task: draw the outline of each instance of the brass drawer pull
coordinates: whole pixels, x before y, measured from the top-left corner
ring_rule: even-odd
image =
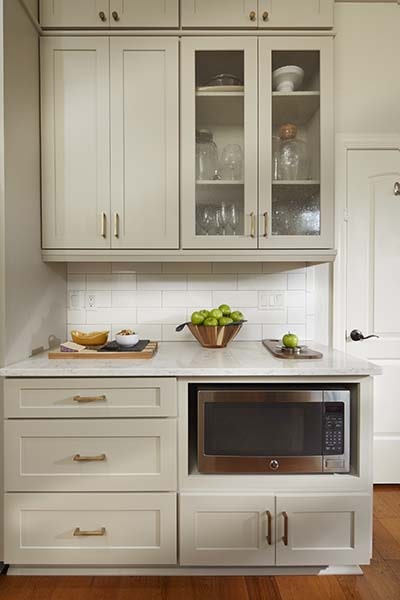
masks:
[[[118,22],[120,19],[119,15],[117,11],[113,11],[112,14],[113,19]]]
[[[252,22],[256,21],[256,13],[255,11],[251,11],[249,14],[249,18]]]
[[[282,540],[285,546],[288,546],[289,523],[289,520],[288,515],[286,511],[283,511],[282,513],[284,520],[284,534]]]
[[[119,238],[119,220],[120,222],[119,214],[120,213],[116,212],[114,214],[114,234],[115,238]]]
[[[268,212],[264,212],[263,214],[264,218],[264,237],[268,237]]]
[[[107,528],[103,527],[98,530],[88,531],[82,530],[78,527],[74,529],[73,536],[78,537],[84,537],[99,536],[97,537],[104,536],[106,533],[106,529]]]
[[[78,395],[73,397],[73,401],[79,403],[89,403],[101,401],[105,401],[107,400],[106,395],[92,396],[94,397],[88,396],[87,397]]]
[[[74,463],[75,462],[102,462],[106,460],[106,453],[105,455],[104,453],[96,456],[82,456],[79,454],[75,454],[73,458]]]
[[[106,238],[106,229],[107,217],[105,211],[101,212],[101,237]]]
[[[99,18],[100,18],[102,22],[106,22],[107,20],[107,19],[106,15],[104,11],[100,11],[99,14]]]
[[[262,17],[264,22],[268,21],[269,17],[269,15],[268,11],[264,11]]]
[[[395,182],[394,187],[394,195],[396,196],[400,196],[400,182]]]
[[[250,237],[255,238],[256,236],[256,217],[254,212],[251,212],[250,214],[251,224]]]
[[[272,516],[270,511],[268,510],[266,511],[267,523],[267,533],[266,537],[268,545],[272,545]]]

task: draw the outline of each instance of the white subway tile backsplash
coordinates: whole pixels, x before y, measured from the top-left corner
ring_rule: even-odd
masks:
[[[220,275],[212,274],[190,274],[188,277],[188,290],[233,290],[237,289],[237,276],[232,274],[218,274]]]
[[[68,312],[68,329],[74,328],[90,331],[94,329],[110,329],[112,338],[123,327],[133,328],[143,338],[167,341],[194,340],[188,329],[176,334],[175,326],[190,319],[191,312],[204,308],[210,309],[226,303],[234,309],[242,311],[248,321],[236,339],[241,340],[259,340],[264,337],[281,338],[290,328],[303,340],[314,336],[314,268],[304,264],[276,263],[128,263],[76,263],[68,265],[68,289],[70,298],[72,293],[80,300],[76,306],[70,306]],[[282,306],[259,308],[259,297],[262,292],[278,295],[284,300]],[[89,295],[93,305],[89,307]]]
[[[264,274],[260,275],[238,274],[238,290],[287,290],[287,274],[280,274]]]
[[[199,309],[204,308],[211,307],[212,301],[212,295],[211,291],[183,291],[179,292],[171,291],[163,291],[163,306],[167,308],[170,307],[179,307],[198,306]]]
[[[137,274],[137,288],[140,290],[187,290],[187,282],[188,276],[185,274]]]
[[[233,311],[239,307],[243,307],[258,308],[258,291],[231,291],[227,293],[219,291],[212,293],[213,302],[212,303],[214,307],[218,307],[222,304],[229,304]]]

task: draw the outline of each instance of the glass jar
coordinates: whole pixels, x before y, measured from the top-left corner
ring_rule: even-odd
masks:
[[[218,150],[213,138],[212,132],[208,130],[196,130],[196,180],[214,180],[218,175]]]
[[[297,138],[297,127],[295,124],[285,123],[279,129],[279,135],[280,141],[278,155],[278,180],[304,180],[309,179],[309,172],[310,168],[307,147],[305,142]]]

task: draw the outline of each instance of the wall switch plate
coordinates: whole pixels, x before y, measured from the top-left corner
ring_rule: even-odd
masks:
[[[280,292],[260,291],[258,301],[258,309],[263,310],[280,309],[284,307],[285,303],[285,296],[284,292]]]
[[[76,310],[84,308],[85,302],[84,296],[84,292],[82,291],[70,291],[68,295],[68,308],[72,310]]]

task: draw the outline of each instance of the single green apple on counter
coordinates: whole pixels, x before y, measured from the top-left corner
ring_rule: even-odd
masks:
[[[282,343],[285,347],[290,348],[295,348],[298,346],[299,342],[298,336],[290,332],[288,332],[288,333],[284,335],[282,339]]]

